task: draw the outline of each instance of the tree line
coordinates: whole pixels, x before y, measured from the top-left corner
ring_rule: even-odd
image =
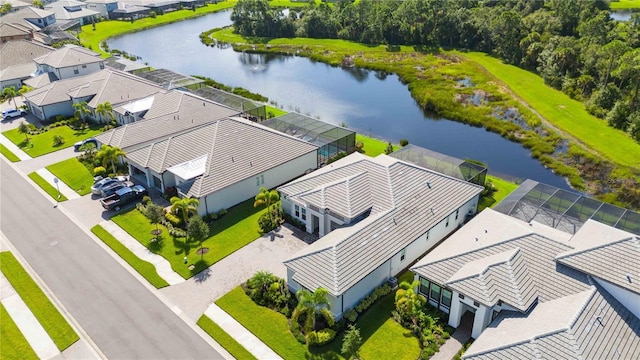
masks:
[[[484,0],[383,0],[339,1],[332,4],[311,2],[302,9],[289,11],[287,15],[280,9],[270,8],[267,0],[240,0],[234,8],[231,18],[236,32],[244,36],[259,37],[299,37],[343,39],[376,45],[413,45],[421,49],[453,48],[487,52],[519,67],[538,73],[547,84],[584,103],[590,113],[607,121],[612,126],[627,132],[640,143],[640,13],[633,14],[629,22],[611,20],[607,1],[589,0]]]

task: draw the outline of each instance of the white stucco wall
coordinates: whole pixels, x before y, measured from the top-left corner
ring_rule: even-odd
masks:
[[[199,215],[205,215],[207,211],[214,212],[224,208],[226,209],[230,207],[255,196],[261,187],[270,189],[287,182],[303,174],[309,169],[315,169],[317,166],[317,155],[315,150],[300,157],[283,164],[275,167],[255,176],[238,182],[232,185],[211,194],[201,199],[198,211]],[[255,178],[259,178],[259,181]]]
[[[597,282],[600,285],[608,292],[633,313],[636,317],[640,318],[640,295],[627,290],[597,277],[593,277]]]
[[[58,115],[66,116],[71,117],[74,113],[71,100],[60,103],[52,104],[41,107],[44,113],[41,120],[45,120]]]
[[[71,67],[59,68],[54,71],[60,80],[64,79],[71,78],[79,76],[87,75],[101,70],[100,64],[103,64],[104,69],[104,62],[96,62],[98,63],[85,64],[85,68],[81,65]],[[74,70],[76,67],[78,70],[78,74],[74,74]]]
[[[345,311],[354,307],[366,296],[378,286],[382,284],[391,276],[396,275],[390,273],[390,268],[389,261],[387,261],[372,272],[349,289],[343,294],[344,298],[344,311]]]

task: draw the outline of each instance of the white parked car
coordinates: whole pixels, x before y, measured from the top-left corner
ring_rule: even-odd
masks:
[[[19,117],[26,115],[26,111],[22,109],[18,109],[10,108],[12,109],[3,110],[2,113],[2,117],[3,121],[5,119]]]

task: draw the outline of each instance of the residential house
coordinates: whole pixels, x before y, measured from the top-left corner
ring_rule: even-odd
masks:
[[[36,57],[42,56],[54,51],[55,49],[38,43],[26,40],[15,40],[5,43],[0,49],[0,59],[3,59],[0,63],[0,89],[11,86],[18,89],[22,86],[25,80],[30,79],[31,75],[36,71],[37,67],[33,60]],[[4,31],[11,24],[0,24],[0,30]]]
[[[89,5],[84,2],[73,0],[59,0],[45,5],[45,9],[52,11],[55,15],[58,22],[75,22],[80,26],[93,23],[96,21],[95,17],[100,15],[100,13],[94,10],[86,8]]]
[[[564,358],[587,359],[616,358],[626,359],[637,358],[640,354],[640,251],[640,237],[590,219],[574,234],[533,221],[528,223],[491,209],[486,209],[422,259],[412,268],[420,282],[419,291],[427,297],[430,303],[449,314],[449,326],[458,327],[465,312],[473,314],[472,336],[476,340],[463,356],[469,359],[520,358]]]
[[[152,10],[148,7],[118,2],[118,7],[110,13],[110,18],[116,20],[135,20],[144,17],[148,16]]]
[[[147,8],[152,11],[159,15],[174,11],[179,9],[181,5],[179,0],[125,0],[124,3],[130,6],[132,5]]]
[[[26,40],[28,41],[33,40],[33,29],[27,28],[18,24],[4,23],[0,23],[0,43],[4,44],[10,41],[22,40]]]
[[[468,216],[475,214],[482,187],[384,155],[373,158],[355,153],[278,188],[281,194],[283,210],[305,225],[307,232],[318,234],[321,238],[286,261],[288,287],[294,292],[302,288],[313,291],[320,287],[328,289],[331,310],[336,318],[340,318],[344,312],[352,308],[377,286],[395,276],[464,223]]]
[[[92,10],[98,12],[99,16],[106,19],[111,19],[111,14],[114,10],[118,9],[118,0],[86,0],[85,3],[87,4],[86,7],[87,9]]]
[[[10,4],[11,6],[11,11],[14,12],[22,9],[28,7],[32,6],[32,3],[30,2],[18,0],[0,0],[0,6],[4,6],[6,4]]]
[[[37,66],[37,75],[48,73],[53,73],[57,79],[66,79],[74,77],[87,75],[101,70],[105,68],[105,61],[101,58],[99,54],[83,47],[71,44],[67,44],[62,47],[54,51],[33,59]]]
[[[55,14],[51,11],[30,6],[29,7],[23,8],[15,12],[4,15],[0,17],[0,23],[8,23],[19,24],[39,32],[42,29],[55,23],[56,19]]]

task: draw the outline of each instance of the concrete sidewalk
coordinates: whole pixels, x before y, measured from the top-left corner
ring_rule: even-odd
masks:
[[[51,184],[54,188],[59,187],[60,193],[67,197],[70,200],[79,199],[81,196],[59,179],[57,185],[54,181],[55,176],[48,169],[43,168],[36,171],[41,177]]]
[[[99,225],[121,242],[126,247],[138,257],[154,265],[159,275],[167,281],[171,286],[182,283],[186,280],[183,278],[172,269],[170,263],[164,258],[151,252],[125,231],[112,221],[102,221]]]
[[[3,135],[0,135],[0,143],[2,144],[22,161],[23,160],[28,160],[33,158],[30,156],[19,148],[19,147],[14,144],[7,138]]]
[[[216,323],[233,338],[258,359],[282,359],[281,357],[233,318],[215,304],[211,304],[205,312],[205,315]]]
[[[60,352],[52,340],[16,291],[6,278],[0,273],[0,300],[7,311],[35,352],[40,359],[49,359],[59,354]]]

